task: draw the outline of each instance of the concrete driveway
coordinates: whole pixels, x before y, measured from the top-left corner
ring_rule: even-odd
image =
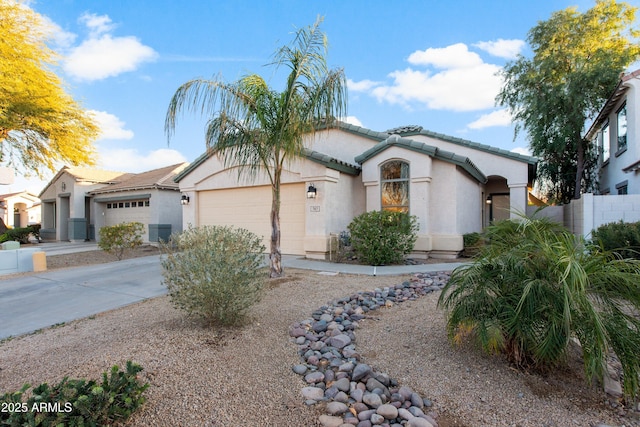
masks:
[[[0,339],[32,332],[53,325],[85,317],[165,294],[167,289],[162,285],[161,268],[158,255],[102,264],[49,271],[0,279]]]
[[[150,256],[109,263],[26,274],[18,276],[0,277],[0,339],[29,333],[54,325],[86,317],[165,294],[167,290],[162,284],[160,256]],[[374,275],[397,275],[437,271],[450,271],[465,263],[455,263],[412,265],[403,265],[376,267],[350,264],[339,264],[305,259],[297,256],[285,255],[282,260],[284,268],[295,268],[335,273]],[[81,252],[99,249],[95,243],[63,243],[42,243],[42,248],[48,256],[72,252]]]

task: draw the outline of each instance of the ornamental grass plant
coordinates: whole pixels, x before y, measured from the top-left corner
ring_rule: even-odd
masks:
[[[438,306],[447,310],[447,328],[450,339],[456,344],[468,337],[474,338],[486,352],[504,354],[516,366],[548,372],[566,362],[567,351],[572,340],[576,338],[581,348],[587,380],[602,380],[607,368],[607,357],[613,353],[621,361],[623,372],[623,392],[627,398],[636,398],[639,391],[640,355],[640,262],[633,259],[624,259],[614,252],[607,251],[574,235],[559,225],[545,219],[536,219],[523,216],[519,220],[498,222],[485,230],[486,243],[472,263],[456,269],[439,297]]]

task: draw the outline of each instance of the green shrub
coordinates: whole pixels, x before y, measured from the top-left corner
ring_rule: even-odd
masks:
[[[510,221],[501,222],[487,228],[488,241],[472,263],[454,270],[438,301],[438,306],[448,310],[447,330],[453,342],[459,342],[466,336],[475,337],[485,351],[503,353],[516,365],[548,371],[564,362],[571,339],[576,337],[581,346],[586,376],[589,380],[600,379],[606,374],[607,358],[611,350],[619,359],[623,368],[623,387],[625,395],[632,398],[639,393],[638,376],[640,372],[640,285],[640,260],[623,260],[608,251],[603,251],[550,221],[523,217],[520,222]]]
[[[120,371],[119,366],[113,366],[109,373],[105,372],[101,384],[94,380],[74,379],[65,378],[59,383],[51,387],[45,382],[26,394],[30,387],[27,383],[20,391],[0,395],[0,405],[7,410],[0,411],[0,426],[99,426],[122,422],[144,403],[143,392],[148,388],[148,384],[141,384],[136,376],[143,368],[127,360],[126,371]]]
[[[351,237],[351,243],[356,254],[361,261],[370,265],[384,265],[401,263],[405,255],[411,252],[417,238],[417,218],[401,212],[383,211],[371,211],[354,218],[348,227]]]
[[[592,238],[594,243],[598,244],[604,249],[618,253],[623,258],[631,258],[640,259],[640,222],[630,223],[625,223],[621,221],[619,222],[606,224],[601,226],[592,232]]]
[[[264,283],[265,275],[261,270],[264,263],[264,248],[259,237],[247,230],[220,226],[205,226],[197,228],[191,228],[181,233],[172,235],[170,243],[161,245],[166,256],[162,262],[164,281],[168,289],[171,302],[177,307],[210,323],[218,323],[224,325],[233,325],[241,322],[251,306],[259,301]]]
[[[471,232],[473,233],[468,233],[463,235],[463,243],[464,249],[463,254],[467,257],[473,257],[478,253],[479,249],[484,243],[483,237],[481,233],[475,232]]]
[[[106,226],[99,229],[99,234],[100,240],[98,243],[99,248],[116,256],[118,260],[121,260],[126,250],[132,250],[142,245],[142,236],[144,229],[144,225],[139,222],[131,222],[129,223],[123,223],[112,226]]]
[[[8,228],[6,232],[0,235],[0,243],[8,241],[16,241],[25,244],[29,243],[29,238],[32,234],[34,238],[39,240],[40,236],[40,224],[35,224],[26,227]]]

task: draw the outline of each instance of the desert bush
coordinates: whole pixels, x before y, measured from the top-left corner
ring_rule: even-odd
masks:
[[[40,224],[34,224],[26,227],[8,228],[6,232],[0,235],[0,243],[8,241],[16,241],[25,244],[29,243],[29,237],[32,235],[39,240]]]
[[[589,380],[602,379],[606,372],[606,360],[612,350],[619,359],[623,368],[623,389],[627,398],[638,395],[638,376],[640,372],[640,289],[640,261],[621,258],[609,251],[603,251],[548,220],[522,217],[519,221],[507,221],[495,224],[487,229],[488,241],[473,262],[454,270],[438,301],[438,306],[447,310],[447,328],[450,339],[458,344],[467,336],[474,337],[485,351],[503,353],[516,365],[547,371],[564,364],[571,339],[576,337],[582,349],[585,372]]]
[[[370,265],[379,265],[396,264],[402,262],[405,255],[411,252],[417,238],[417,218],[401,212],[383,211],[371,211],[360,215],[353,219],[348,227],[351,237],[351,243],[356,254],[361,261]]]
[[[0,396],[0,426],[95,426],[110,425],[124,421],[145,402],[143,392],[148,388],[148,384],[141,384],[136,376],[143,368],[127,360],[126,371],[121,371],[118,366],[113,366],[109,372],[104,372],[101,384],[94,380],[64,378],[61,382],[53,386],[43,383],[29,391],[31,385],[25,384],[20,391],[6,393]]]
[[[181,233],[172,235],[170,242],[161,246],[166,256],[162,262],[164,281],[168,289],[171,302],[177,307],[208,322],[229,325],[241,323],[250,307],[259,301],[264,283],[265,274],[261,269],[264,263],[264,248],[259,237],[245,229],[219,226],[204,226],[197,228],[190,228]]]
[[[640,259],[640,222],[628,223],[622,221],[603,225],[592,232],[592,238],[594,243],[598,244],[604,249],[618,253],[623,258],[631,258]]]
[[[118,260],[121,260],[127,250],[132,250],[142,245],[142,235],[144,231],[144,225],[139,222],[132,222],[128,223],[122,223],[117,225],[100,227],[99,232],[100,240],[98,243],[99,248],[116,256]]]

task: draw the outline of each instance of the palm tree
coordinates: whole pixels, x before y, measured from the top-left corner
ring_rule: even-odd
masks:
[[[347,97],[345,76],[342,69],[329,70],[326,62],[327,36],[318,28],[323,19],[319,17],[313,25],[298,30],[293,43],[284,46],[277,51],[271,64],[277,67],[285,66],[290,69],[284,90],[280,92],[270,88],[263,78],[255,74],[248,75],[233,83],[227,83],[218,78],[213,80],[195,79],[180,86],[172,98],[166,115],[165,130],[170,139],[175,128],[176,116],[184,108],[211,117],[206,126],[205,140],[207,149],[221,156],[225,166],[238,165],[239,174],[247,174],[254,179],[258,173],[266,173],[271,184],[272,192],[270,252],[270,277],[280,277],[283,273],[281,262],[280,194],[281,176],[285,163],[303,154],[305,135],[333,124],[335,119],[346,115]]]
[[[622,258],[593,244],[544,218],[532,218],[524,216],[517,221],[508,220],[496,223],[485,230],[486,243],[472,263],[454,270],[438,301],[439,307],[448,310],[447,330],[453,342],[460,342],[467,336],[475,337],[486,352],[504,353],[513,364],[545,371],[566,363],[567,349],[576,337],[581,347],[586,378],[601,380],[606,373],[608,356],[613,353],[620,359],[623,371],[623,390],[627,398],[634,399],[640,391],[640,285],[640,261]]]

